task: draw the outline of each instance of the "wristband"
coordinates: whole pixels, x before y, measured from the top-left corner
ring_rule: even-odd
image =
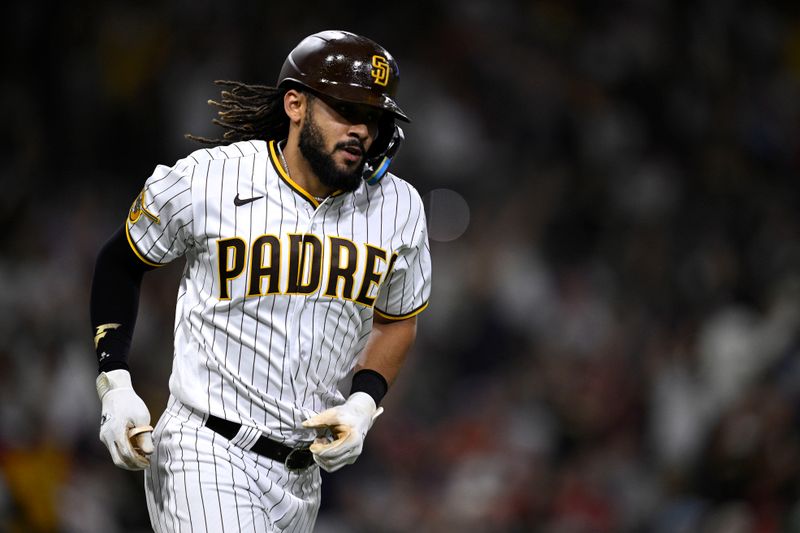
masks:
[[[388,384],[386,380],[381,374],[374,370],[368,369],[362,369],[355,373],[353,377],[350,394],[357,392],[364,392],[372,397],[377,407],[388,390]]]

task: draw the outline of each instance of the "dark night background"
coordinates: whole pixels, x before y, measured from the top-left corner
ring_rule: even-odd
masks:
[[[324,29],[346,29],[368,36],[392,51],[402,69],[398,102],[414,120],[392,171],[415,185],[426,200],[434,265],[434,288],[430,308],[421,315],[418,341],[357,464],[325,478],[318,532],[765,533],[800,530],[800,328],[800,189],[797,184],[800,123],[800,9],[797,5],[733,0],[603,2],[470,0],[459,2],[222,2],[171,0],[163,2],[29,2],[7,7],[2,22],[3,96],[0,296],[0,532],[121,532],[149,530],[141,474],[116,469],[97,437],[99,416],[87,299],[95,254],[124,218],[128,207],[157,163],[170,165],[198,147],[182,134],[216,135],[207,99],[217,97],[216,78],[273,84],[287,52],[306,35]],[[157,419],[166,401],[177,278],[183,265],[175,264],[147,276],[131,358],[134,385]]]

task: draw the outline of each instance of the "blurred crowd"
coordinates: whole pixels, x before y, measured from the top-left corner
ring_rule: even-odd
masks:
[[[214,78],[273,84],[285,55],[303,36],[329,27],[355,31],[379,41],[397,57],[401,68],[400,104],[413,118],[393,171],[416,185],[427,203],[434,267],[432,304],[420,317],[419,338],[357,463],[324,478],[318,532],[753,533],[800,531],[800,192],[800,6],[734,0],[597,2],[484,0],[409,2],[388,6],[307,2],[302,8],[252,0],[233,3],[174,0],[159,3],[97,2],[19,4],[3,22],[7,57],[2,85],[6,114],[0,216],[7,231],[0,234],[0,532],[148,532],[142,475],[116,469],[98,439],[99,404],[94,389],[96,369],[88,317],[88,294],[95,255],[106,238],[121,224],[131,202],[156,163],[170,164],[195,148],[182,134],[216,135],[206,100],[217,95]],[[166,403],[177,280],[183,265],[175,264],[146,276],[131,360],[134,383],[156,419]],[[468,206],[469,223],[452,232],[453,205],[430,200],[445,189]]]

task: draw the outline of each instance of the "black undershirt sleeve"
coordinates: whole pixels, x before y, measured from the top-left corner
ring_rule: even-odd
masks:
[[[128,243],[125,228],[121,227],[100,250],[95,265],[90,298],[90,317],[100,372],[129,368],[127,360],[137,315],[141,283],[144,273],[154,268],[141,261],[135,254]]]

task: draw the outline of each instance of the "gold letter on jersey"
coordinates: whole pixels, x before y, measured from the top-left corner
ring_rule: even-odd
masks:
[[[220,291],[219,299],[226,300],[230,299],[229,290],[229,282],[240,276],[244,270],[246,261],[247,246],[244,240],[238,237],[217,240],[218,250],[218,268]]]
[[[320,284],[321,276],[322,244],[319,238],[311,234],[304,235],[290,234],[289,271],[287,294],[310,294],[317,290]]]
[[[372,60],[372,66],[374,67],[371,72],[371,75],[374,79],[376,84],[383,86],[388,85],[389,75],[389,66],[385,57],[378,55],[373,55]]]
[[[273,235],[262,235],[253,242],[251,253],[250,280],[247,296],[260,296],[266,294],[276,294],[280,292],[279,285],[280,262],[281,244],[279,238]],[[264,277],[268,277],[268,285],[266,293],[261,291],[262,281]],[[269,252],[265,254],[265,248],[268,244]],[[269,259],[265,265],[265,258]]]
[[[378,261],[385,263],[387,258],[387,252],[379,248],[370,245],[366,245],[367,255],[364,278],[358,296],[355,301],[369,307],[374,305],[377,296],[370,296],[372,285],[379,285],[384,272],[377,272]]]
[[[331,246],[330,259],[330,269],[324,296],[335,297],[339,296],[339,290],[340,280],[344,281],[343,292],[342,290],[341,297],[348,300],[353,300],[354,279],[357,266],[357,247],[353,242],[339,237],[329,237],[329,241]]]

